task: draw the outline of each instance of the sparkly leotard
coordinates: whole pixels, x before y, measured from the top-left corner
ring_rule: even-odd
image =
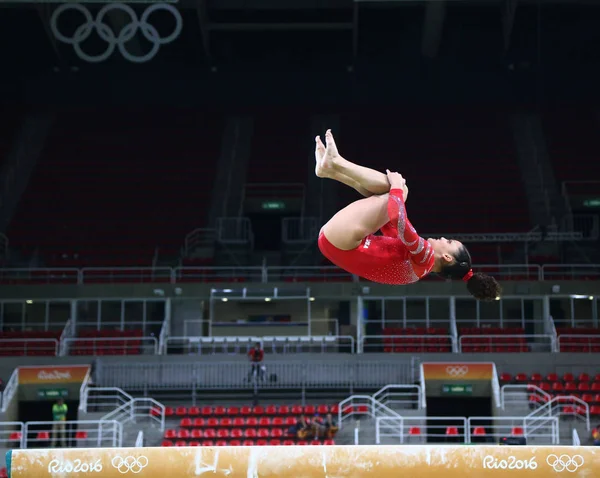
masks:
[[[351,250],[340,250],[331,244],[322,231],[319,236],[318,244],[323,255],[340,268],[374,282],[397,285],[414,283],[429,273],[434,265],[434,256],[433,249],[430,243],[419,236],[408,219],[401,189],[394,189],[389,192],[388,207],[389,222],[380,229],[384,236],[370,235],[364,238],[360,245],[356,248]]]

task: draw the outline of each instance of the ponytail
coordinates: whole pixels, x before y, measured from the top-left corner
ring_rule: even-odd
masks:
[[[501,286],[493,277],[480,273],[473,273],[471,266],[471,256],[464,245],[454,257],[455,261],[451,264],[444,266],[440,274],[445,278],[457,280],[461,279],[466,283],[468,291],[478,300],[487,301],[492,301],[498,299],[501,293]]]

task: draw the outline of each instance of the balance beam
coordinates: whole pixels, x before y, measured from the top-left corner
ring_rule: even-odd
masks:
[[[545,478],[557,476],[588,478],[600,478],[600,447],[562,447],[458,445],[422,446],[332,446],[220,447],[42,449],[13,450],[7,453],[8,478],[101,478],[119,478],[140,476],[144,478],[185,478],[190,477],[221,478],[256,478],[279,477],[302,478],[399,478],[485,478],[510,477]]]

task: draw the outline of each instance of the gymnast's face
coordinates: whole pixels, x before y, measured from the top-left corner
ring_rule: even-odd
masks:
[[[430,242],[433,247],[436,259],[438,258],[450,264],[454,261],[454,258],[464,245],[459,241],[442,237],[438,239],[429,238],[427,242]]]

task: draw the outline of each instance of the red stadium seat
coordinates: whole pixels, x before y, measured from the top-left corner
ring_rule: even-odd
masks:
[[[75,439],[78,440],[84,440],[88,438],[88,432],[86,431],[77,431],[75,435]]]
[[[418,427],[410,427],[408,432],[409,436],[420,436],[421,434],[421,429]]]
[[[173,442],[169,440],[163,440],[161,444],[162,447],[169,447],[173,446]]]
[[[186,416],[188,412],[187,409],[188,408],[184,406],[180,406],[176,408],[175,415],[178,416]]]
[[[486,434],[485,428],[483,427],[474,427],[472,435],[475,436],[485,436]]]
[[[241,441],[239,440],[231,440],[229,443],[230,446],[241,446]]]
[[[449,436],[458,436],[458,428],[456,427],[447,427],[446,430],[446,435]]]
[[[192,420],[189,418],[182,418],[180,422],[180,427],[186,428],[192,427]]]
[[[201,442],[199,441],[190,441],[188,445],[191,447],[197,447],[201,446]]]
[[[523,429],[520,427],[513,427],[511,431],[511,435],[516,437],[519,436],[523,436],[524,434]]]
[[[175,439],[177,436],[177,431],[172,429],[167,429],[164,434],[164,438],[167,439]]]

